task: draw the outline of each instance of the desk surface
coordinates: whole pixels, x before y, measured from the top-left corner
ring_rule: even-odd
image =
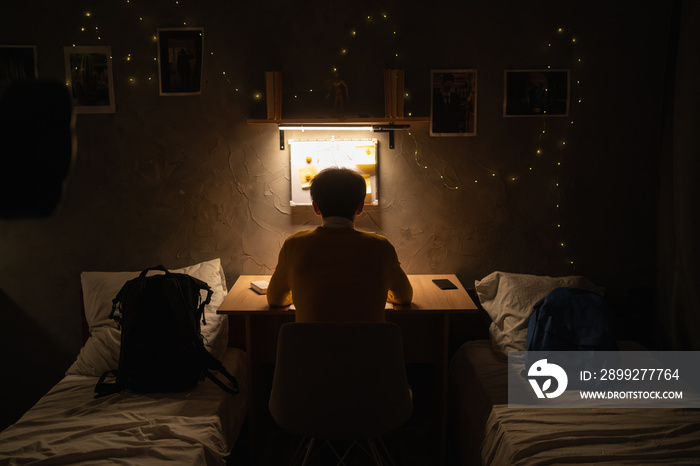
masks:
[[[436,310],[459,311],[471,311],[478,309],[455,274],[422,274],[420,275],[408,275],[414,291],[413,300],[410,305],[393,305],[394,311],[432,311]],[[290,312],[285,308],[270,308],[265,295],[261,295],[250,289],[250,282],[260,280],[269,281],[271,275],[241,275],[234,284],[217,311],[220,314],[230,314],[242,312],[258,312],[265,311],[273,313],[283,313]],[[448,290],[441,290],[431,281],[435,279],[447,279],[456,285],[458,289]]]

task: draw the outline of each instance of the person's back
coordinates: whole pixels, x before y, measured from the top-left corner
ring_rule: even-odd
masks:
[[[409,303],[412,297],[412,287],[401,267],[394,248],[386,238],[378,235],[358,231],[353,228],[353,220],[362,210],[365,192],[365,183],[361,175],[347,169],[327,169],[318,174],[312,182],[312,196],[315,211],[323,216],[324,225],[314,230],[297,233],[287,239],[280,252],[278,264],[267,291],[268,303],[273,306],[296,305],[296,321],[384,321],[384,308],[387,301]]]

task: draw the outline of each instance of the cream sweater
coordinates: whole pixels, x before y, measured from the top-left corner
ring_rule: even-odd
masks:
[[[299,232],[289,237],[282,246],[275,272],[271,278],[267,292],[268,303],[272,306],[285,306],[294,303],[296,310],[296,321],[384,321],[384,309],[387,301],[406,304],[411,302],[413,291],[409,281],[401,267],[393,246],[384,236],[358,231],[352,228],[334,228],[321,226],[313,230]]]

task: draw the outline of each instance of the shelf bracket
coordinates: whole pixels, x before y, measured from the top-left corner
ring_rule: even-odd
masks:
[[[395,123],[391,123],[387,125],[373,125],[373,132],[389,132],[389,148],[394,150],[395,146],[395,139],[394,130],[406,130],[410,128],[410,125],[406,124],[398,125],[393,124]]]

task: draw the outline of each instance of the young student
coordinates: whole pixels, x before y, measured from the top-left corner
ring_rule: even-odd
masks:
[[[401,267],[394,246],[384,237],[354,229],[354,220],[363,210],[366,188],[365,180],[358,172],[344,168],[330,168],[322,171],[312,179],[310,190],[314,212],[322,217],[322,225],[313,230],[299,232],[287,238],[280,251],[277,266],[270,280],[267,292],[268,303],[272,306],[285,306],[295,303],[297,321],[383,321],[386,302],[405,304],[411,303],[413,292],[410,282]]]

